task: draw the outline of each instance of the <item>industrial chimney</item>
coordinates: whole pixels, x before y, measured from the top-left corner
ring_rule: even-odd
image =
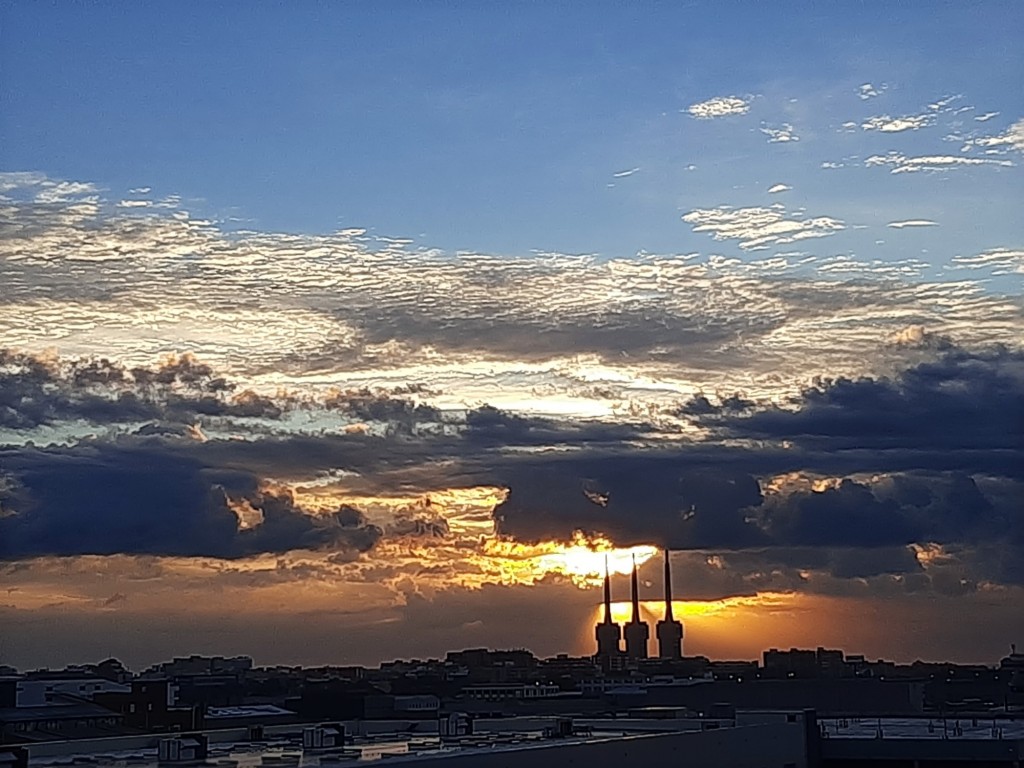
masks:
[[[630,658],[639,659],[648,659],[648,652],[649,626],[640,617],[638,591],[638,580],[636,560],[634,555],[631,580],[632,614],[630,622],[625,625],[626,656]]]
[[[667,548],[664,552],[664,594],[665,606],[664,619],[656,624],[656,633],[659,650],[658,654],[660,659],[681,659],[684,631],[682,623],[673,617],[672,592],[670,562],[670,553]]]
[[[610,579],[608,565],[608,559],[606,554],[605,559],[604,592],[604,619],[595,626],[595,635],[597,643],[597,656],[603,659],[610,659],[621,654],[621,648],[622,628],[612,620],[611,609]]]

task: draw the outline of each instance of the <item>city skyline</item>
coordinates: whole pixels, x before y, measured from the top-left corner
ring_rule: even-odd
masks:
[[[0,4],[0,584],[0,663],[36,667],[113,656],[140,663],[187,653],[244,654],[280,663],[355,663],[433,655],[458,647],[529,647],[541,655],[592,653],[607,561],[617,619],[628,619],[632,564],[653,650],[670,549],[673,616],[684,624],[686,654],[750,659],[768,647],[854,647],[874,657],[994,661],[1024,629],[1024,311],[1024,63],[1018,51],[1024,6],[991,2],[873,4],[834,8],[720,3],[532,6],[305,4],[276,6]]]

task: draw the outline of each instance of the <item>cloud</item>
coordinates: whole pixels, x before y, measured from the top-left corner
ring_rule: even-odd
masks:
[[[0,349],[0,428],[25,429],[76,419],[97,423],[126,423],[158,420],[191,423],[201,416],[278,418],[283,410],[268,398],[247,390],[235,393],[235,385],[214,374],[212,369],[189,354],[167,356],[158,366],[129,368],[106,359],[61,359],[55,356],[35,355]]]
[[[826,237],[845,228],[845,224],[839,220],[828,216],[804,219],[801,212],[788,213],[781,203],[767,207],[735,208],[727,206],[711,209],[696,209],[685,214],[681,219],[693,225],[694,232],[711,232],[716,240],[738,240],[740,248],[748,250],[792,243],[811,238]]]
[[[932,114],[927,113],[919,115],[907,116],[894,118],[887,115],[876,116],[867,119],[861,124],[861,128],[866,131],[879,131],[885,133],[893,133],[919,129],[933,124],[934,120]]]
[[[705,101],[692,104],[685,110],[692,116],[699,119],[709,119],[728,116],[746,114],[750,108],[750,100],[734,96],[728,97],[715,97]]]
[[[768,194],[774,194],[779,193],[791,190],[793,188],[791,186],[781,183],[777,183],[768,188]]]
[[[15,474],[18,486],[6,492],[5,507],[13,510],[0,519],[0,561],[47,555],[107,555],[116,553],[237,558],[261,552],[282,552],[298,549],[327,549],[360,552],[372,548],[382,533],[342,509],[332,515],[312,516],[296,506],[289,491],[263,488],[255,476],[243,470],[210,467],[193,458],[165,450],[162,443],[145,441],[127,445],[96,444],[69,449],[26,450],[5,454],[5,469]],[[241,528],[231,504],[243,502],[258,514],[259,524]]]
[[[988,112],[981,115],[975,116],[974,120],[978,122],[986,122],[1000,115],[1000,112]]]
[[[1019,152],[1024,152],[1024,118],[1012,124],[1007,130],[1000,134],[971,138],[966,141],[961,151],[966,152],[973,148],[984,148],[988,154],[1001,151],[1012,150]]]
[[[876,87],[870,83],[864,83],[857,90],[858,97],[862,100],[868,100],[877,97],[889,87],[885,84]]]
[[[890,173],[927,172],[948,171],[966,167],[987,165],[1005,167],[1010,167],[1015,164],[1008,160],[1001,160],[986,158],[936,155],[922,156],[907,156],[897,152],[890,152],[885,155],[874,155],[867,158],[864,162],[865,167],[892,166]]]
[[[546,469],[531,467],[520,473],[511,467],[505,481],[510,490],[507,499],[494,510],[498,532],[522,540],[569,539],[575,530],[602,534],[623,545],[653,542],[675,548],[738,547],[768,543],[757,527],[745,521],[745,508],[759,504],[762,496],[756,480],[747,473],[725,470],[709,473],[667,457],[639,456],[602,459],[568,459],[550,463]],[[604,505],[592,503],[586,491],[608,499]]]
[[[725,427],[737,435],[785,440],[822,449],[946,448],[973,449],[1004,453],[1005,459],[1019,453],[1024,468],[1024,432],[1007,425],[1024,423],[1024,352],[998,347],[988,351],[971,352],[957,349],[946,351],[937,359],[906,369],[894,378],[829,379],[804,390],[794,402],[796,410],[776,406],[747,415],[722,417]]]
[[[934,112],[938,112],[949,111],[949,105],[963,97],[963,94],[953,94],[955,95],[950,95],[936,101],[928,104],[928,109]]]
[[[1013,249],[1001,247],[987,250],[975,255],[954,257],[953,264],[954,268],[969,269],[978,269],[982,268],[994,270],[993,274],[1024,273],[1024,249]]]
[[[613,178],[625,178],[633,175],[641,170],[639,167],[636,167],[631,169],[620,171],[613,173]]]
[[[889,222],[887,226],[891,228],[895,228],[900,229],[910,227],[921,227],[938,226],[937,222],[923,219],[912,219],[908,220],[901,220]]]
[[[977,282],[920,284],[921,264],[820,256],[808,251],[757,260],[690,254],[619,258],[545,253],[514,259],[474,253],[446,254],[350,231],[322,237],[260,232],[227,234],[198,218],[163,212],[138,216],[99,201],[89,215],[78,210],[79,200],[39,205],[33,183],[12,191],[11,235],[0,242],[5,282],[0,303],[2,344],[37,358],[53,347],[61,350],[60,372],[45,380],[7,370],[7,409],[0,417],[0,441],[66,442],[95,432],[97,423],[117,432],[195,427],[212,440],[255,429],[245,418],[272,434],[364,427],[373,435],[446,428],[436,410],[473,409],[487,402],[502,410],[588,418],[631,419],[685,391],[745,388],[753,396],[787,396],[813,374],[855,375],[894,364],[896,351],[878,343],[908,324],[924,324],[967,345],[1012,340],[1024,332],[1024,323],[1014,301],[988,295]],[[699,209],[689,212],[690,224],[750,251],[840,231],[837,217],[812,218],[782,207]],[[158,369],[163,355],[187,350],[235,389],[214,392],[190,390],[179,381],[164,398],[160,385],[135,382],[133,369]],[[87,365],[105,358],[125,370],[123,381],[75,385],[69,361]],[[403,396],[394,389],[429,381],[430,390]],[[857,282],[864,277],[888,280],[883,291]],[[324,414],[331,387],[345,394]]]
[[[843,254],[820,260],[817,268],[820,273],[836,276],[859,277],[869,277],[891,279],[903,279],[920,276],[928,266],[926,262],[916,259],[889,260],[877,259],[858,259],[849,255]]]
[[[823,483],[817,487],[767,493],[764,505],[756,511],[760,523],[774,540],[788,546],[872,549],[901,548],[905,551],[899,560],[905,572],[919,570],[908,556],[920,542],[940,543],[949,546],[973,546],[980,542],[998,542],[1000,546],[1012,545],[1009,537],[1012,530],[1012,507],[989,498],[970,475],[951,473],[901,473],[861,480],[845,479]],[[872,574],[851,574],[847,565],[841,575],[848,578]]]
[[[173,437],[97,438],[64,448],[7,448],[0,456],[7,475],[0,493],[0,557],[39,565],[47,555],[70,558],[61,579],[84,552],[144,556],[206,558],[183,567],[193,584],[224,591],[243,584],[256,602],[291,591],[305,595],[328,583],[335,594],[351,589],[380,591],[373,600],[388,606],[401,599],[402,579],[422,590],[471,589],[513,578],[532,584],[543,575],[525,560],[533,542],[570,539],[576,530],[605,534],[618,544],[669,544],[692,552],[694,563],[710,561],[685,582],[690,595],[753,594],[766,590],[870,595],[970,591],[982,583],[1013,584],[1024,569],[1012,519],[1024,488],[1021,438],[1004,426],[1019,419],[1024,362],[1012,349],[965,352],[920,330],[907,333],[902,355],[921,353],[929,359],[892,376],[817,383],[782,407],[745,395],[702,396],[682,405],[680,415],[699,424],[705,435],[668,438],[663,429],[536,419],[484,407],[467,414],[465,431],[399,435],[327,434],[214,439],[204,443]],[[467,507],[457,494],[485,483],[497,488]],[[397,508],[387,498],[419,493],[422,502]],[[912,554],[935,545],[944,551],[942,561]],[[161,600],[119,586],[136,602]],[[109,580],[97,591],[96,606],[111,593]],[[160,576],[177,595],[179,582]]]
[[[760,131],[769,137],[769,143],[785,143],[799,141],[799,137],[795,134],[792,124],[784,123],[779,127],[762,126]]]

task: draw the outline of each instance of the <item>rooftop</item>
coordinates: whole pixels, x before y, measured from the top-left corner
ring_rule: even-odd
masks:
[[[891,718],[836,718],[818,719],[823,735],[831,739],[918,739],[977,740],[1024,740],[1024,720],[1014,720],[1002,718]]]
[[[414,762],[421,759],[451,755],[467,755],[498,750],[515,751],[624,738],[644,738],[620,733],[600,733],[556,739],[546,738],[540,733],[489,733],[446,740],[430,735],[406,737],[396,734],[382,734],[379,738],[361,737],[342,748],[319,751],[302,749],[301,739],[284,738],[261,743],[247,742],[210,744],[206,765],[215,765],[219,768],[329,768],[388,756],[388,762]],[[55,756],[32,756],[32,766],[59,768],[72,765],[79,768],[167,768],[158,761],[157,748],[100,752],[96,753],[78,753]]]

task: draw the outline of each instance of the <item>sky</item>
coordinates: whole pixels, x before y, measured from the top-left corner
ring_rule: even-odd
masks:
[[[590,4],[360,3],[49,3],[0,1],[0,663],[27,667],[120,658],[135,667],[192,652],[253,655],[258,663],[369,664],[479,646],[529,648],[540,655],[592,653],[604,555],[610,554],[616,600],[628,598],[628,568],[636,555],[646,616],[662,617],[660,548],[671,548],[677,614],[685,621],[687,654],[754,659],[767,647],[837,647],[874,657],[996,662],[1024,633],[1024,388],[1024,56],[1024,6],[1011,2]]]

